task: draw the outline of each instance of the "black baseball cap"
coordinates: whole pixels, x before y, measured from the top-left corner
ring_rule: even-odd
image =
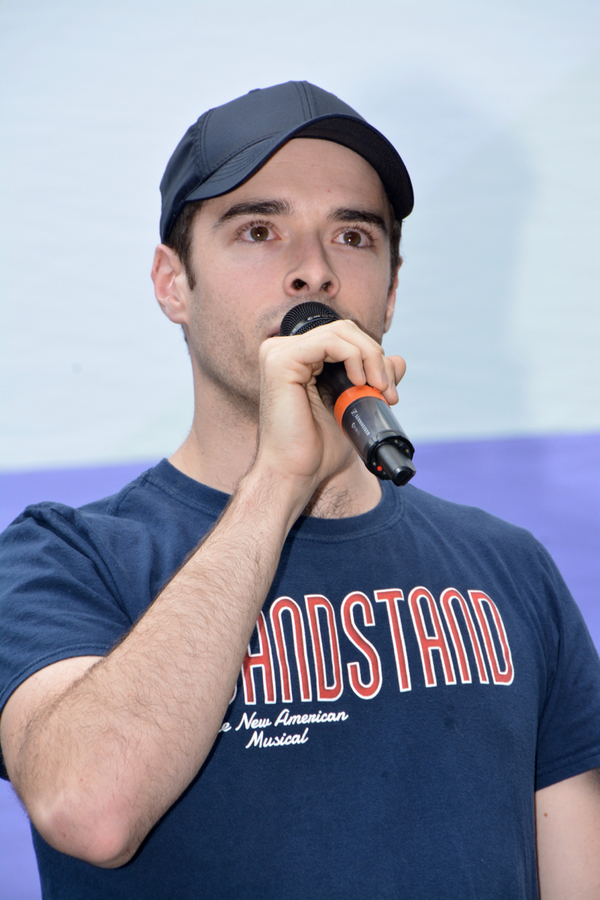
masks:
[[[230,192],[252,177],[265,162],[293,137],[320,138],[344,145],[362,156],[378,173],[397,216],[402,221],[413,209],[413,192],[410,178],[402,160],[390,142],[349,106],[332,94],[307,82],[290,82],[252,91],[241,97],[206,112],[187,131],[169,161],[161,181],[162,209],[160,224],[161,241],[167,239],[182,208],[189,201],[214,197]]]

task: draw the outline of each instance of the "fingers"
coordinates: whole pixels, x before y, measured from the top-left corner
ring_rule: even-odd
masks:
[[[265,342],[260,350],[267,356],[281,360],[287,358],[287,368],[295,369],[293,380],[306,385],[321,372],[323,363],[343,362],[350,380],[357,386],[367,384],[380,390],[391,404],[397,401],[396,384],[403,375],[405,366],[400,357],[386,358],[380,345],[350,320],[340,320],[298,336],[272,338]]]
[[[352,454],[351,446],[342,433],[315,386],[315,382],[325,363],[343,363],[350,381],[357,386],[367,384],[379,390],[390,405],[398,401],[396,384],[404,374],[405,362],[398,356],[386,358],[380,345],[350,320],[342,320],[313,329],[303,335],[268,338],[260,347],[261,369],[261,400],[257,464],[281,466],[284,473],[319,484],[346,463]]]
[[[388,373],[389,389],[382,391],[383,396],[390,405],[397,403],[399,398],[396,386],[404,376],[406,369],[406,363],[402,357],[396,356],[385,357],[386,372]]]

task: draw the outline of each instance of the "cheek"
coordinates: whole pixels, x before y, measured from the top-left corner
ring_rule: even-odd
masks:
[[[286,273],[286,262],[283,252],[264,252],[265,248],[250,249],[245,253],[243,259],[234,258],[229,269],[227,280],[228,289],[234,301],[239,297],[265,298],[265,291],[280,288]]]
[[[233,315],[242,295],[242,281],[226,264],[222,264],[217,271],[212,271],[208,268],[209,277],[198,277],[193,294],[193,311],[196,322],[201,326],[203,322],[207,330],[221,329]]]
[[[239,316],[243,317],[269,307],[273,300],[280,298],[285,271],[281,255],[261,253],[259,259],[259,252],[253,253],[249,249],[240,260],[238,253],[234,255],[226,262],[220,278],[211,278],[210,291],[211,297],[224,315]]]
[[[390,289],[390,274],[389,269],[375,263],[371,265],[364,265],[351,267],[347,266],[341,278],[342,294],[360,303],[366,313],[376,318],[384,316]]]
[[[390,279],[390,269],[389,254],[359,250],[353,251],[348,250],[332,256],[332,261],[337,270],[340,277],[351,279],[353,283],[367,285],[372,293],[378,293],[383,285],[387,291]]]

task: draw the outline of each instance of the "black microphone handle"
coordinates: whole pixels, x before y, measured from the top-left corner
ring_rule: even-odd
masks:
[[[324,363],[322,372],[315,380],[323,401],[331,407],[340,426],[369,470],[382,479],[391,479],[395,485],[405,485],[417,472],[412,461],[414,448],[379,391],[369,386],[355,386],[347,376],[344,363]],[[280,335],[287,336],[301,334],[327,323],[340,319],[336,312],[324,304],[311,301],[296,306],[285,315],[281,324]]]

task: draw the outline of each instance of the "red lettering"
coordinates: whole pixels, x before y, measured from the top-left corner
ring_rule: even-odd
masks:
[[[306,595],[305,600],[307,609],[317,681],[317,696],[320,701],[332,701],[338,699],[343,691],[343,685],[338,634],[333,606],[327,598],[321,595]],[[326,670],[320,619],[318,609],[325,609],[327,624],[328,640],[333,682],[330,686],[326,684]]]
[[[456,684],[455,672],[447,641],[433,596],[425,587],[416,587],[410,593],[408,600],[415,630],[418,639],[426,687],[436,686],[437,682],[433,660],[433,651],[439,652],[441,658],[446,684]],[[428,635],[422,608],[420,603],[423,599],[427,604],[433,630],[433,635]]]
[[[245,698],[246,704],[252,705],[256,704],[255,687],[253,677],[253,670],[257,668],[261,669],[262,673],[265,702],[270,704],[276,702],[276,692],[272,653],[266,622],[262,610],[256,624],[259,647],[258,653],[251,653],[249,647],[243,662],[242,669]]]
[[[468,590],[483,636],[488,660],[492,673],[492,677],[495,684],[511,684],[514,678],[514,671],[511,652],[502,618],[495,604],[489,596],[482,591]],[[504,671],[500,671],[500,665],[490,627],[490,621],[484,610],[484,603],[489,608],[496,628],[497,639],[502,650]]]
[[[385,602],[388,616],[394,651],[400,692],[411,690],[411,682],[405,643],[398,605],[398,600],[404,600],[403,593],[400,589],[391,589],[387,590],[375,590],[375,602]]]
[[[371,627],[375,624],[373,608],[371,603],[363,592],[355,592],[346,596],[341,606],[342,622],[346,634],[350,640],[364,655],[367,659],[370,671],[370,679],[366,684],[361,680],[360,665],[356,662],[351,662],[347,665],[350,686],[357,695],[365,699],[369,699],[373,697],[379,692],[382,682],[381,663],[380,658],[374,646],[358,631],[354,618],[354,609],[357,605],[362,608],[364,624]]]
[[[480,641],[466,599],[455,589],[450,587],[443,591],[440,601],[452,639],[459,665],[460,674],[462,683],[471,683],[471,671],[463,640],[462,633],[457,620],[456,612],[453,606],[453,601],[458,601],[468,630],[477,667],[480,683],[489,683],[488,675],[484,664]]]
[[[299,679],[301,700],[309,702],[312,698],[311,684],[308,664],[304,622],[299,605],[291,598],[283,596],[277,599],[271,607],[270,614],[280,671],[282,691],[282,701],[288,703],[293,701],[289,663],[286,643],[283,631],[282,616],[287,611],[290,615],[293,633],[293,645]]]

